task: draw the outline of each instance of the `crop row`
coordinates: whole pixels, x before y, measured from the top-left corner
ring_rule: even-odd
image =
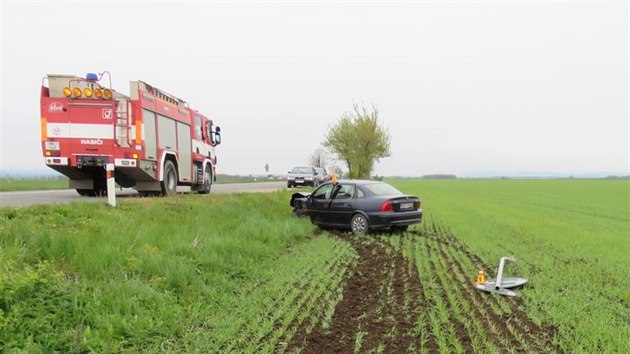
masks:
[[[473,286],[474,276],[481,265],[458,240],[437,227],[432,230],[413,237],[390,238],[390,243],[398,243],[405,257],[411,262],[415,264],[422,283],[422,297],[420,306],[416,310],[418,317],[419,348],[420,352],[432,352],[438,350],[442,352],[522,352],[555,351],[554,347],[544,331],[533,323],[520,308],[516,300],[500,297],[478,292]]]
[[[551,325],[550,334],[558,350],[573,352],[630,352],[630,258],[627,251],[630,247],[630,217],[628,200],[629,182],[625,180],[471,180],[436,181],[405,180],[393,183],[406,193],[422,195],[426,219],[420,229],[432,233],[432,223],[441,224],[445,235],[452,233],[471,252],[465,253],[475,264],[468,277],[472,277],[480,266],[491,270],[501,256],[512,255],[518,257],[518,262],[509,266],[510,271],[530,279],[528,286],[519,293],[518,305],[513,311],[522,311],[537,327]],[[514,320],[507,322],[511,326],[515,325]],[[483,262],[473,255],[482,256]]]
[[[278,258],[269,270],[267,280],[244,289],[234,296],[234,309],[220,312],[210,317],[208,327],[210,331],[206,334],[211,337],[209,351],[216,352],[249,352],[276,353],[285,351],[291,339],[297,330],[302,327],[309,328],[330,318],[337,302],[341,282],[349,266],[354,260],[356,256],[352,247],[341,241],[327,237],[317,237],[295,247],[288,253]]]

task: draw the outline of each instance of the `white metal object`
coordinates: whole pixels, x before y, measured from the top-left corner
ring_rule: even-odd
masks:
[[[106,166],[107,186],[107,190],[108,204],[114,207],[116,206],[115,182],[114,173],[114,164],[108,163]]]
[[[516,277],[503,277],[504,268],[506,261],[516,262],[516,258],[512,256],[508,257],[501,257],[496,279],[489,278],[487,281],[474,285],[477,289],[506,296],[517,296],[516,292],[509,289],[521,286],[528,282],[528,278]]]

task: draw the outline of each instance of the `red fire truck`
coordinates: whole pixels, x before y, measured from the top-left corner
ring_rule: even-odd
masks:
[[[121,187],[137,189],[141,194],[174,195],[177,186],[190,186],[191,190],[201,193],[209,193],[216,178],[216,162],[215,147],[221,143],[220,127],[214,125],[212,120],[188,106],[187,102],[142,81],[130,81],[130,97],[113,90],[109,72],[97,74],[89,73],[85,78],[69,75],[48,75],[42,79],[41,98],[41,142],[46,165],[68,177],[70,184],[80,195],[93,196],[104,194],[106,190],[106,164],[113,164],[115,168],[115,180]],[[106,86],[103,78],[106,74],[109,80]]]

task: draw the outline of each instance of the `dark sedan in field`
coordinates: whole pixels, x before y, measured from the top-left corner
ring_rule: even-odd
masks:
[[[366,233],[370,230],[389,228],[393,230],[404,231],[412,224],[420,223],[422,219],[422,211],[419,197],[404,194],[389,184],[375,181],[353,180],[343,180],[335,182],[324,183],[311,193],[293,193],[290,203],[296,214],[307,215],[314,224],[323,227],[350,228],[353,233],[358,234]]]

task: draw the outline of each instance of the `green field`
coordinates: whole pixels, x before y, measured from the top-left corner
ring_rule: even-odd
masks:
[[[275,193],[126,199],[115,210],[101,204],[87,203],[0,209],[0,351],[121,352],[319,352],[323,351],[364,352],[630,352],[630,248],[629,181],[594,180],[390,180],[404,192],[421,195],[426,220],[403,235],[370,235],[361,237],[318,231],[305,219],[292,218],[288,203],[289,191]],[[517,298],[505,298],[478,292],[471,286],[480,267],[494,273],[500,256],[515,255],[519,260],[506,271],[530,279]]]
[[[392,183],[402,190],[422,196],[424,209],[427,216],[423,228],[436,226],[453,235],[484,261],[487,269],[496,270],[500,256],[513,255],[519,258],[514,269],[518,274],[529,278],[530,285],[521,293],[529,315],[538,323],[549,322],[558,328],[557,340],[561,348],[571,352],[630,352],[630,241],[630,180],[477,180],[421,181],[397,180]]]
[[[68,181],[66,177],[50,178],[8,178],[0,178],[0,192],[11,191],[41,190],[62,189],[68,189]]]

